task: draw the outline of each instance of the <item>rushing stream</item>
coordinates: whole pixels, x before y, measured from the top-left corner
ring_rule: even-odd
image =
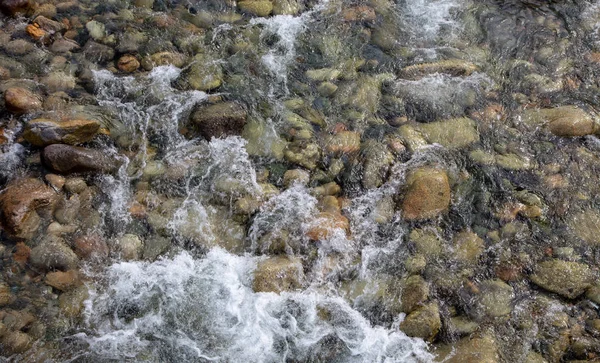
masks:
[[[0,0],[0,91],[3,96],[0,106],[0,362],[511,362],[594,362],[600,358],[600,183],[600,4],[591,0],[317,0],[124,0],[92,1]]]

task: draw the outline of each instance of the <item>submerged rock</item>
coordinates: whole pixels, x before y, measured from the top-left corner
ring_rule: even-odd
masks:
[[[43,161],[48,167],[57,172],[67,174],[81,172],[98,172],[109,173],[117,170],[121,163],[99,150],[85,148],[61,144],[54,144],[45,147],[43,151]]]
[[[15,87],[7,89],[4,93],[5,105],[8,110],[16,114],[24,114],[34,112],[40,110],[42,107],[42,103],[40,99],[34,94],[30,91],[26,89],[22,88]]]
[[[79,260],[76,254],[62,241],[45,241],[31,250],[30,263],[36,268],[43,270],[50,270],[57,269],[65,271],[73,269],[76,267]]]
[[[326,149],[329,153],[336,154],[352,153],[360,150],[361,138],[360,133],[351,131],[342,131],[332,136],[327,140],[326,145]]]
[[[34,3],[32,0],[2,0],[0,3],[0,8],[4,13],[8,15],[13,16],[20,14],[24,14],[32,10]]]
[[[27,123],[23,136],[27,141],[36,146],[45,146],[58,143],[74,145],[84,143],[90,141],[99,131],[100,125],[97,121],[91,120],[77,120],[59,121],[47,119],[34,119]]]
[[[426,302],[429,297],[429,285],[421,276],[415,275],[408,278],[405,283],[403,287],[401,299],[402,311],[406,313],[410,313],[420,306],[421,306]]]
[[[437,335],[441,327],[441,322],[438,304],[434,302],[432,302],[411,312],[400,325],[400,329],[409,336],[421,338],[429,341],[433,341]]]
[[[585,290],[592,286],[594,280],[594,276],[589,266],[582,263],[558,260],[558,259],[551,260],[540,262],[535,269],[535,271],[530,277],[531,281],[537,285],[545,289],[556,293],[567,298],[573,299],[576,298],[585,292]]]
[[[543,126],[556,136],[569,137],[574,137],[594,134],[600,130],[600,126],[591,115],[577,106],[563,106],[549,109],[537,109],[527,110],[522,116],[522,121],[529,126]]]
[[[467,76],[478,70],[478,67],[472,63],[467,61],[456,59],[452,59],[431,63],[425,63],[413,65],[403,68],[400,73],[400,76],[407,79],[415,80],[431,74],[440,73],[445,73],[454,76]]]
[[[495,338],[489,333],[485,333],[480,336],[462,338],[452,347],[448,346],[442,354],[438,354],[436,362],[453,363],[497,363],[501,362],[498,346]]]
[[[273,10],[273,1],[269,0],[244,0],[237,3],[239,9],[243,12],[260,17],[265,17],[271,14]]]
[[[246,110],[238,103],[230,101],[201,107],[192,115],[191,119],[201,136],[208,140],[214,137],[222,137],[232,135],[240,135],[246,122],[247,114]]]
[[[412,171],[407,178],[407,183],[408,189],[402,203],[403,218],[410,220],[418,220],[429,219],[437,216],[449,208],[450,202],[450,187],[448,177],[445,171],[440,169],[428,167],[424,167]]]
[[[588,209],[574,215],[569,219],[568,224],[569,228],[575,235],[586,243],[591,246],[600,246],[600,213],[592,209]]]
[[[254,273],[253,288],[255,292],[272,292],[279,293],[285,291],[291,291],[299,289],[303,286],[304,279],[304,275],[302,263],[298,258],[278,256],[276,257],[271,257],[259,263]]]
[[[40,218],[36,210],[43,207],[53,208],[53,206],[58,199],[58,195],[52,188],[45,185],[41,180],[31,178],[27,179],[19,179],[12,183],[4,190],[0,196],[0,202],[2,214],[2,225],[7,232],[14,237],[27,239],[32,237],[40,226],[41,222]]]
[[[512,310],[512,301],[515,296],[512,287],[500,280],[487,280],[478,285],[479,292],[475,297],[474,305],[472,306],[470,315],[477,320],[498,318],[508,316]]]
[[[475,121],[468,118],[457,118],[444,121],[428,123],[419,125],[417,128],[429,143],[436,143],[451,149],[457,149],[465,147],[479,141],[479,134],[477,130]]]

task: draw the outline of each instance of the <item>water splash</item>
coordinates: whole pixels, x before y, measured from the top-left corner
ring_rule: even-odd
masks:
[[[341,298],[311,291],[276,294],[272,293],[254,293],[251,288],[252,272],[256,267],[257,258],[234,256],[216,248],[201,259],[195,259],[185,251],[171,259],[163,259],[153,263],[137,262],[123,262],[112,265],[106,273],[108,286],[94,291],[87,307],[87,324],[95,329],[93,334],[80,333],[76,337],[89,345],[86,349],[85,358],[97,361],[158,357],[162,360],[185,362],[202,360],[213,361],[279,362],[288,360],[305,361],[328,359],[343,362],[426,362],[432,359],[423,340],[409,338],[399,331],[372,326]]]

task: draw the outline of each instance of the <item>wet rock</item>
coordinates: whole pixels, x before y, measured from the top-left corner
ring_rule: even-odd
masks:
[[[410,313],[420,306],[421,306],[426,302],[429,297],[429,285],[421,276],[415,275],[408,278],[405,283],[403,287],[402,293],[401,300],[402,311],[406,313]]]
[[[504,169],[509,170],[517,171],[524,170],[529,170],[534,168],[535,164],[529,157],[516,154],[512,153],[501,155],[496,155],[495,160],[498,166]]]
[[[4,13],[8,15],[13,16],[20,14],[24,14],[28,12],[32,9],[34,3],[30,0],[0,0],[0,8]]]
[[[143,249],[142,254],[143,259],[152,261],[156,259],[160,256],[167,252],[171,245],[171,241],[167,238],[160,236],[153,236],[145,240]]]
[[[306,77],[315,82],[332,81],[338,79],[341,74],[341,71],[331,68],[324,68],[320,69],[314,69],[305,71]]]
[[[65,272],[61,271],[56,271],[47,273],[44,280],[46,284],[55,288],[61,291],[67,291],[73,289],[81,284],[79,273],[75,270],[70,270]]]
[[[72,90],[76,87],[77,79],[73,76],[68,74],[61,71],[57,71],[49,74],[41,79],[41,83],[46,87],[49,93],[52,93],[62,91],[68,91]]]
[[[297,15],[300,11],[301,8],[299,0],[273,0],[273,9],[272,11],[273,15]]]
[[[23,39],[17,39],[7,43],[4,48],[7,53],[11,55],[18,56],[23,56],[31,52],[35,49],[35,45]]]
[[[195,56],[188,68],[183,71],[177,82],[184,88],[189,88],[201,91],[207,91],[215,89],[221,86],[224,77],[222,68],[218,61],[205,54],[200,54]]]
[[[222,137],[230,135],[240,135],[246,122],[247,112],[240,104],[230,101],[204,106],[199,109],[192,115],[191,119],[201,136],[208,140],[214,137]]]
[[[74,243],[74,250],[77,255],[78,256],[83,259],[96,259],[94,258],[102,259],[108,257],[109,249],[107,244],[104,238],[98,235],[90,234],[92,235],[85,235],[75,238]]]
[[[40,225],[40,218],[36,211],[40,208],[45,207],[52,209],[54,204],[57,200],[57,193],[51,188],[47,186],[41,181],[37,179],[29,178],[31,179],[18,179],[4,190],[0,196],[0,202],[2,214],[2,224],[7,233],[15,237],[27,239],[32,237],[35,233]]]
[[[43,151],[43,161],[45,165],[57,172],[65,174],[80,172],[98,172],[109,173],[115,171],[119,168],[120,163],[115,159],[98,150],[61,144],[54,144],[45,147]]]
[[[127,261],[132,260],[138,260],[141,256],[144,244],[140,237],[136,235],[130,234],[125,234],[117,239],[115,242],[115,249],[120,258]]]
[[[150,69],[156,66],[172,65],[176,67],[181,68],[186,64],[186,58],[183,54],[172,52],[165,51],[161,52],[155,53],[150,56],[150,61],[151,65],[149,68],[145,63],[144,66],[146,69]]]
[[[424,124],[419,125],[417,128],[429,143],[436,143],[450,149],[457,149],[465,147],[479,141],[479,134],[477,130],[475,121],[467,118],[457,118],[444,121]]]
[[[365,161],[364,162],[362,182],[363,187],[367,189],[372,189],[380,187],[386,181],[390,165],[394,162],[395,159],[393,155],[388,149],[386,145],[381,143],[368,141],[363,148]]]
[[[294,184],[297,183],[304,185],[308,184],[310,180],[310,172],[300,169],[290,169],[285,172],[283,176],[283,184],[285,187],[289,187]]]
[[[526,125],[534,127],[537,126],[543,126],[556,136],[567,137],[573,137],[589,135],[596,133],[600,128],[598,124],[589,113],[576,106],[562,106],[549,109],[527,110],[522,116],[522,120]]]
[[[453,331],[461,336],[469,335],[476,331],[479,326],[479,324],[463,316],[450,317],[450,323]]]
[[[85,26],[89,33],[90,37],[96,41],[103,39],[106,35],[105,25],[102,23],[95,20],[94,20],[87,22]]]
[[[62,189],[66,181],[66,179],[62,176],[54,174],[47,174],[46,173],[45,178],[49,185],[53,187],[56,191],[58,191]]]
[[[80,204],[81,206],[79,195],[76,194],[71,196],[67,199],[62,199],[57,205],[54,215],[55,219],[60,223],[66,225],[73,223],[78,216],[80,212]]]
[[[360,22],[364,21],[367,22],[371,22],[376,19],[376,15],[375,11],[372,7],[365,5],[356,6],[350,7],[343,9],[342,14],[341,14],[344,21],[349,22]]]
[[[441,231],[434,229],[429,228],[423,229],[415,229],[410,232],[409,236],[409,240],[415,247],[417,251],[423,255],[428,258],[434,258],[440,255],[442,251]]]
[[[267,17],[273,10],[273,2],[270,0],[244,0],[237,3],[239,9],[243,12],[260,17]]]
[[[137,7],[144,7],[142,8],[152,9],[154,4],[154,0],[136,0],[132,3]]]
[[[13,331],[8,333],[2,337],[1,344],[5,351],[10,355],[23,353],[27,351],[33,342],[33,339],[27,334],[23,332],[19,331]]]
[[[332,237],[341,230],[345,234],[349,229],[349,220],[344,216],[339,213],[323,212],[318,214],[316,220],[311,223],[311,227],[307,230],[307,235],[310,239],[315,241],[322,240],[326,240]]]
[[[359,151],[361,143],[360,133],[351,131],[342,131],[330,137],[326,142],[326,149],[329,153],[334,154],[338,154],[353,153]]]
[[[254,273],[253,288],[255,292],[273,292],[278,293],[286,291],[293,291],[299,289],[303,286],[304,278],[303,266],[300,260],[294,257],[280,256],[276,256],[260,261]]]
[[[277,160],[282,160],[284,156],[284,152],[287,142],[280,137],[273,129],[271,125],[255,120],[249,120],[245,125],[241,136],[247,141],[246,150],[250,156],[256,156],[273,158]]]
[[[105,63],[114,59],[115,51],[110,47],[90,40],[84,45],[83,52],[86,58],[91,61],[101,63]]]
[[[443,60],[438,62],[413,65],[403,68],[400,73],[400,76],[407,79],[416,80],[428,75],[439,73],[443,73],[455,76],[467,76],[478,70],[477,66],[467,61],[456,59],[449,60]]]
[[[333,95],[337,90],[338,86],[330,82],[322,82],[317,88],[317,90],[321,96],[325,97],[329,97]]]
[[[600,246],[600,213],[592,209],[588,209],[574,215],[567,222],[570,230],[579,238],[590,246]]]
[[[450,187],[448,177],[445,171],[436,168],[424,167],[412,171],[407,178],[407,183],[408,189],[402,203],[403,218],[410,220],[418,220],[429,219],[437,216],[449,208],[450,202]]]
[[[3,307],[12,303],[16,300],[16,296],[13,294],[11,292],[10,286],[4,283],[0,283],[0,307]],[[1,333],[0,336],[2,335]]]
[[[30,261],[31,265],[40,270],[51,270],[56,269],[65,271],[73,269],[76,267],[79,260],[76,254],[62,241],[58,240],[59,241],[45,241],[31,250]]]
[[[122,72],[131,73],[136,71],[140,67],[140,63],[135,56],[129,55],[125,55],[120,58],[119,59],[117,65],[118,69],[122,71]]]
[[[515,295],[512,287],[500,280],[487,280],[478,285],[479,292],[475,297],[474,305],[470,307],[470,314],[475,320],[492,319],[508,316],[512,310],[512,301]]]
[[[40,110],[42,107],[42,103],[40,99],[34,94],[30,91],[24,88],[10,88],[5,91],[4,95],[5,105],[8,110],[16,114],[24,114],[34,112]]]
[[[438,304],[434,302],[426,305],[415,310],[406,316],[405,320],[400,325],[400,329],[410,337],[416,337],[424,339],[428,341],[433,341],[437,335],[441,327],[441,322]]]
[[[27,141],[36,146],[46,146],[52,144],[65,144],[74,145],[84,143],[90,141],[99,131],[100,125],[97,121],[91,120],[81,120],[75,119],[73,120],[61,121],[46,119],[34,119],[27,123],[23,136]]]
[[[70,178],[66,178],[64,186],[65,190],[70,193],[81,193],[85,190],[87,189],[87,185],[84,179],[82,178],[76,177],[72,177]]]
[[[70,39],[63,38],[59,38],[54,41],[50,47],[50,51],[54,53],[62,54],[67,53],[78,50],[81,48],[79,44],[75,41]]]
[[[59,306],[62,312],[66,317],[71,318],[75,318],[79,316],[82,312],[84,308],[84,302],[88,299],[89,295],[88,289],[84,286],[81,286],[75,289],[64,293],[60,295],[59,300]]]
[[[467,337],[463,338],[454,345],[454,349],[450,349],[444,354],[439,354],[435,361],[449,363],[497,363],[501,362],[497,343],[495,338],[489,333],[485,333],[481,336]]]
[[[586,289],[592,286],[594,279],[594,275],[588,266],[582,263],[554,259],[541,262],[536,266],[535,271],[530,277],[531,281],[537,285],[545,289],[567,298],[573,299],[584,293]]]
[[[484,248],[484,242],[477,234],[470,232],[465,231],[456,235],[453,240],[454,248],[454,256],[457,261],[464,263],[471,264],[476,263],[480,256],[483,252]]]

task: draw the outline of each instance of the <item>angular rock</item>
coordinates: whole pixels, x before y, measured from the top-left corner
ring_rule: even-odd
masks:
[[[40,218],[36,211],[40,207],[48,207],[52,208],[54,204],[58,199],[58,195],[52,188],[47,186],[41,181],[37,179],[31,178],[29,179],[19,179],[7,186],[0,196],[0,201],[2,216],[2,224],[7,233],[15,237],[27,239],[32,237],[37,230],[40,224]]]
[[[36,146],[45,146],[53,144],[63,144],[76,145],[90,141],[99,131],[100,125],[97,121],[91,120],[77,120],[59,121],[47,119],[34,119],[27,123],[23,136],[27,141]]]
[[[43,162],[50,168],[57,172],[66,174],[80,172],[96,172],[109,173],[117,170],[120,166],[120,162],[109,156],[99,150],[90,149],[62,144],[54,144],[45,147],[43,151]]]
[[[408,190],[403,200],[402,205],[403,217],[408,220],[421,220],[433,218],[448,209],[450,202],[450,187],[448,177],[444,170],[428,167],[424,167],[412,171],[407,178]]]
[[[247,114],[246,110],[239,104],[232,101],[205,106],[200,108],[192,115],[191,119],[199,132],[205,139],[209,140],[213,137],[222,137],[230,135],[240,135],[246,122]]]
[[[428,341],[433,341],[435,338],[441,327],[441,321],[439,311],[438,303],[432,303],[419,308],[410,313],[400,325],[400,329],[410,337],[416,337],[424,339]]]
[[[56,269],[65,271],[74,269],[76,267],[79,260],[76,254],[64,242],[58,241],[45,241],[31,250],[30,263],[36,268],[47,271]]]
[[[16,88],[10,88],[5,91],[4,96],[6,108],[11,112],[18,114],[24,114],[34,112],[40,110],[42,107],[42,102],[37,96],[27,89],[14,87]]]
[[[302,287],[304,279],[303,267],[301,261],[297,258],[291,257],[278,256],[271,257],[259,263],[254,273],[253,288],[255,292],[272,292],[279,293],[285,291],[291,291],[299,289]]]
[[[537,285],[549,291],[554,292],[564,297],[572,299],[576,298],[582,294],[591,286],[594,281],[594,276],[589,266],[582,263],[554,259],[538,263],[534,273],[530,277],[531,281]]]

